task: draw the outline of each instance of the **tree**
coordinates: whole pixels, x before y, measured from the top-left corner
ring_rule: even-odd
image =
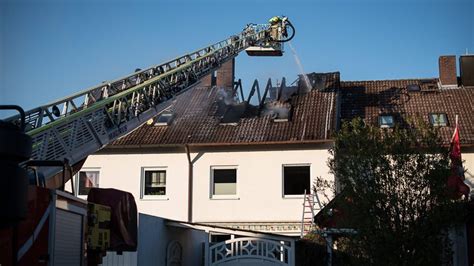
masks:
[[[442,144],[436,130],[419,120],[411,122],[404,128],[383,129],[365,124],[359,117],[349,122],[345,122],[335,137],[335,144],[329,164],[331,171],[335,176],[338,190],[342,191],[343,199],[338,201],[337,210],[342,218],[338,222],[338,227],[351,228],[356,230],[358,234],[339,240],[339,248],[342,248],[354,258],[353,264],[374,265],[438,265],[449,262],[451,258],[450,251],[451,246],[447,233],[450,227],[463,220],[464,214],[461,200],[453,198],[447,189],[447,179],[450,173],[449,149]]]

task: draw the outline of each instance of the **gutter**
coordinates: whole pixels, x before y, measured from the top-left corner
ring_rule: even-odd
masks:
[[[188,163],[188,219],[187,219],[189,223],[191,223],[193,219],[192,220],[193,212],[193,163],[191,159],[189,146],[190,145],[186,144],[184,145],[187,157]]]
[[[209,143],[192,143],[184,144],[184,146],[201,147],[212,147],[247,146],[261,146],[284,145],[312,144],[327,144],[334,143],[334,139],[330,138],[330,139],[311,140],[295,141],[297,140],[283,141],[278,141],[256,142],[231,142]],[[163,148],[182,147],[183,144],[137,144],[125,145],[108,145],[105,149],[143,148]]]

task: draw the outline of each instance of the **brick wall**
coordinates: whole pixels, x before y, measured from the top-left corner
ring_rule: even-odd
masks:
[[[228,61],[221,66],[220,68],[215,71],[215,76],[213,76],[214,72],[208,75],[201,79],[201,86],[212,86],[216,85],[218,87],[233,88],[234,76],[235,59],[231,59],[233,60]]]
[[[442,85],[457,85],[457,81],[456,62],[456,56],[452,55],[448,55],[450,56],[440,56],[439,59],[439,75],[440,81]]]
[[[205,77],[200,80],[201,84],[199,85],[204,86],[212,86],[215,84],[212,84],[212,73],[205,76]]]
[[[235,59],[231,59],[233,60],[228,61],[221,66],[217,71],[216,79],[216,83],[217,87],[222,87],[231,88],[233,87],[234,77],[234,73]]]

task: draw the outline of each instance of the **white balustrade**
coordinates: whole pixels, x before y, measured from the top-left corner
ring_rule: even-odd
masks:
[[[210,247],[210,265],[223,265],[230,261],[239,260],[244,260],[249,261],[253,259],[261,261],[262,260],[274,263],[276,265],[291,265],[292,261],[291,255],[293,255],[291,243],[283,241],[277,241],[265,239],[248,237],[241,238],[237,238],[218,243]]]

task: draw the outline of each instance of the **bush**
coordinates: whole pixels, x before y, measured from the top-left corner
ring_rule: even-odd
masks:
[[[339,212],[343,214],[344,219],[338,223],[338,227],[353,228],[358,232],[355,236],[345,239],[342,249],[353,258],[350,264],[371,265],[439,265],[450,261],[451,244],[447,236],[448,229],[455,224],[461,222],[464,217],[464,209],[460,200],[452,199],[447,192],[447,179],[450,173],[449,150],[442,145],[435,129],[419,121],[415,121],[405,128],[382,129],[364,124],[362,120],[357,118],[349,122],[345,122],[335,138],[335,145],[331,152],[333,156],[329,163],[331,171],[335,176],[338,190],[344,190],[344,199],[337,207]]]

